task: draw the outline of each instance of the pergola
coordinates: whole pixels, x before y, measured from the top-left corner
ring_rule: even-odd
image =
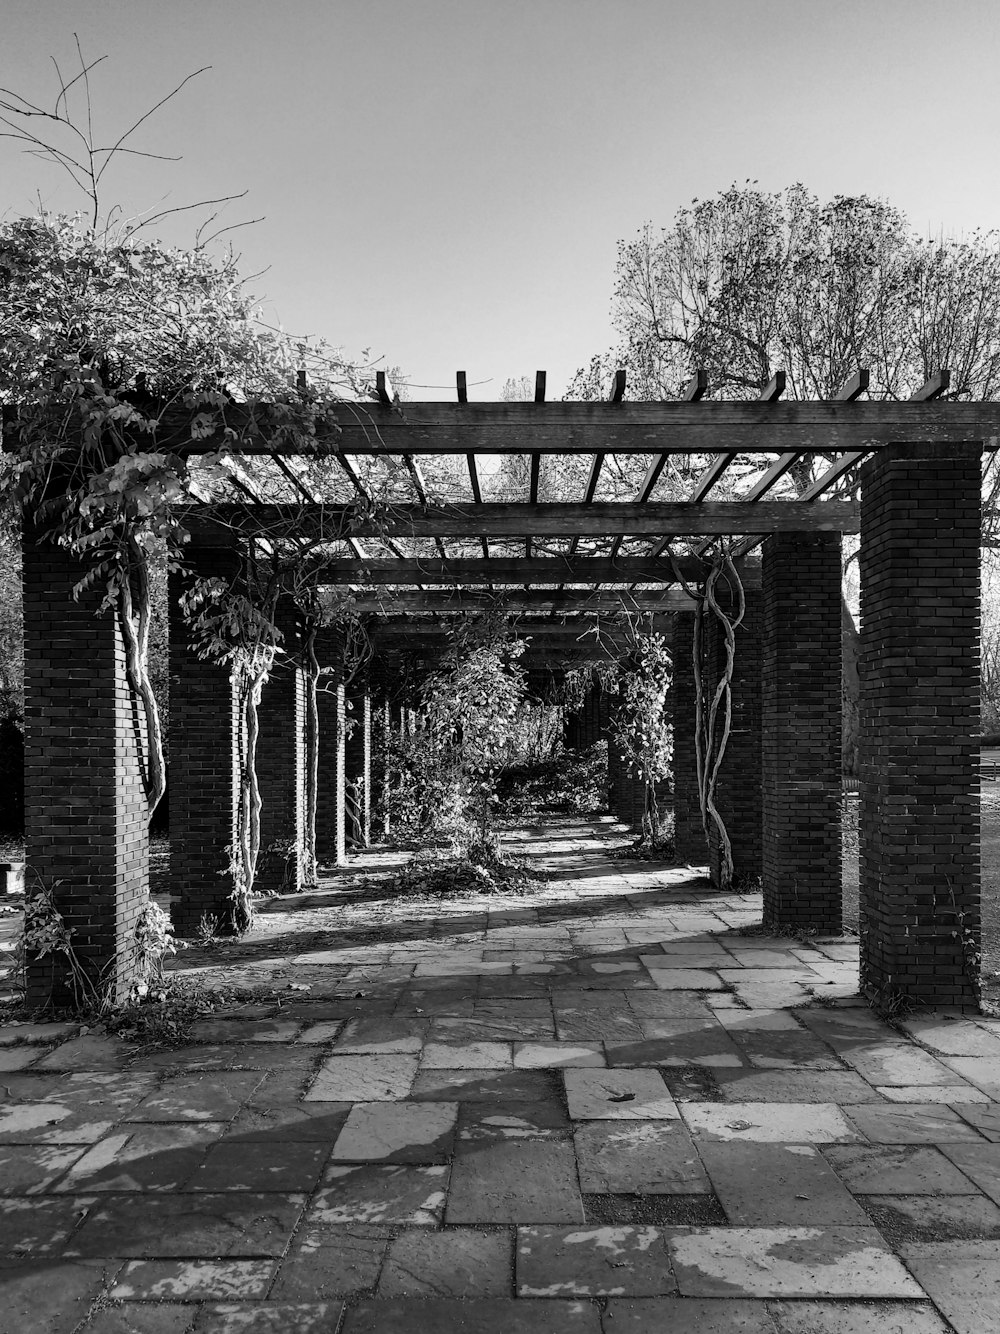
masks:
[[[245,476],[239,502],[188,509],[195,575],[231,573],[243,542],[296,529],[321,553],[322,580],[352,589],[357,610],[371,616],[376,668],[354,690],[355,735],[345,741],[346,689],[332,691],[321,725],[320,854],[343,855],[345,785],[352,774],[371,779],[370,722],[402,707],[394,664],[401,656],[432,662],[452,615],[502,604],[531,639],[531,666],[558,671],[609,651],[594,619],[628,607],[672,634],[677,845],[681,857],[719,872],[718,839],[704,837],[694,776],[693,598],[718,538],[733,538],[746,597],[733,682],[733,729],[718,793],[739,874],[763,881],[765,922],[776,929],[841,929],[841,535],[861,534],[861,983],[872,1000],[967,1005],[976,1001],[979,910],[977,719],[981,453],[1000,441],[1000,404],[941,402],[947,374],[935,376],[906,402],[859,402],[868,378],[861,370],[832,402],[783,402],[780,373],[756,402],[707,401],[705,376],[695,375],[678,402],[625,402],[622,372],[607,403],[546,403],[543,372],[532,403],[468,403],[461,373],[455,403],[399,403],[381,375],[373,405],[345,405],[337,432],[315,442],[351,494],[366,494],[359,459],[401,458],[413,494],[365,521],[343,493],[319,494],[295,464],[298,450],[268,433],[242,430],[244,455],[258,455],[284,486],[280,501]],[[115,620],[68,598],[80,569],[58,548],[25,545],[28,862],[47,884],[59,883],[59,906],[93,961],[120,970],[119,991],[129,985],[127,940],[146,893],[146,834],[134,726]],[[175,921],[186,934],[229,893],[220,867],[232,835],[234,723],[225,674],[195,657],[182,630],[171,595],[171,848]],[[268,684],[260,715],[265,844],[295,848],[301,802],[301,693],[291,672]],[[483,459],[525,456],[523,499],[491,500]],[[629,499],[602,499],[602,481],[610,460],[642,455],[646,471]],[[464,460],[465,491],[434,504],[423,470],[441,455]],[[656,489],[675,456],[707,456],[684,501],[662,501]],[[578,499],[546,499],[545,459],[580,460]],[[760,472],[738,499],[712,499],[723,474],[745,456],[760,456]],[[817,454],[825,460],[815,480],[794,498],[774,499],[782,477]],[[826,498],[840,479],[861,463],[862,501]],[[596,693],[576,728],[593,740],[605,724]],[[187,454],[217,448],[176,424],[170,435]],[[718,677],[723,646],[710,643],[705,670]],[[38,966],[30,987],[39,998],[52,981]],[[294,856],[272,872],[297,884]],[[254,408],[233,406],[227,415],[253,425]]]

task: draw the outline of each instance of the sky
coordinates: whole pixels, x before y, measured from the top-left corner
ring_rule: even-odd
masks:
[[[547,370],[549,397],[559,397],[574,371],[615,342],[611,311],[617,245],[648,222],[667,227],[679,208],[751,179],[774,191],[801,180],[819,198],[865,193],[891,201],[924,233],[960,234],[1000,227],[1000,83],[1000,6],[993,0],[544,0],[138,0],[3,0],[0,83],[45,107],[56,101],[54,57],[64,73],[74,70],[76,32],[87,58],[109,57],[91,76],[95,130],[112,140],[189,74],[209,65],[128,141],[140,149],[183,157],[179,162],[125,159],[105,177],[103,203],[146,213],[245,190],[246,198],[226,206],[221,223],[263,219],[230,235],[269,319],[405,373],[413,399],[452,399],[456,370],[467,371],[471,399],[497,399],[506,380]],[[0,219],[45,208],[71,211],[83,203],[54,168],[0,138]],[[197,214],[182,212],[154,229],[170,243],[192,244]]]

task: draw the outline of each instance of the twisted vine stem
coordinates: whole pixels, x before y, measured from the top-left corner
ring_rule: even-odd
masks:
[[[695,749],[700,808],[706,840],[714,827],[720,845],[720,888],[727,890],[732,887],[734,872],[731,840],[716,802],[719,777],[732,727],[732,685],[736,653],[736,631],[746,614],[746,601],[743,586],[728,545],[723,545],[701,589],[692,588],[684,579],[672,552],[671,559],[676,577],[695,602],[695,624],[693,640],[693,666],[695,689]],[[724,635],[725,657],[718,680],[710,695],[703,668],[708,656],[709,636],[716,622]],[[717,590],[724,579],[730,595],[720,601]]]

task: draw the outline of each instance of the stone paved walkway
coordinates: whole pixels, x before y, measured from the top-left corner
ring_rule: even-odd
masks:
[[[521,838],[552,873],[543,897],[398,904],[332,880],[313,895],[273,902],[253,937],[230,948],[183,952],[177,968],[210,984],[257,986],[267,998],[200,1021],[189,1047],[150,1053],[68,1025],[0,1029],[0,1330],[5,1334],[189,1334],[237,1331],[454,1334],[991,1334],[1000,1324],[1000,1019],[925,1014],[890,1028],[855,998],[857,943],[847,938],[799,941],[739,933],[760,919],[759,896],[716,894],[696,873],[608,859],[609,824],[558,822]],[[365,861],[375,878],[399,859],[373,852]]]

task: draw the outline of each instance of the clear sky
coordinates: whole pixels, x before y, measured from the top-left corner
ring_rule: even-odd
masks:
[[[0,82],[49,105],[55,93],[50,57],[72,68],[75,30],[88,56],[110,56],[94,80],[95,116],[114,135],[199,65],[212,65],[136,137],[136,146],[184,155],[181,164],[136,164],[109,178],[106,200],[137,211],[247,189],[225,219],[265,218],[236,236],[246,273],[268,270],[253,285],[283,326],[399,365],[417,385],[452,386],[457,368],[480,382],[469,397],[496,398],[506,378],[548,370],[550,396],[559,396],[573,370],[614,342],[609,316],[617,243],[649,220],[667,226],[678,207],[751,178],[774,190],[800,180],[821,197],[862,192],[889,199],[922,231],[957,233],[1000,226],[1000,5],[991,0],[494,0],[4,0],[0,29]],[[49,208],[74,206],[55,171],[0,139],[0,217],[31,211],[37,190]],[[170,241],[190,241],[188,219],[162,230]],[[413,389],[414,398],[452,397],[447,389]]]

